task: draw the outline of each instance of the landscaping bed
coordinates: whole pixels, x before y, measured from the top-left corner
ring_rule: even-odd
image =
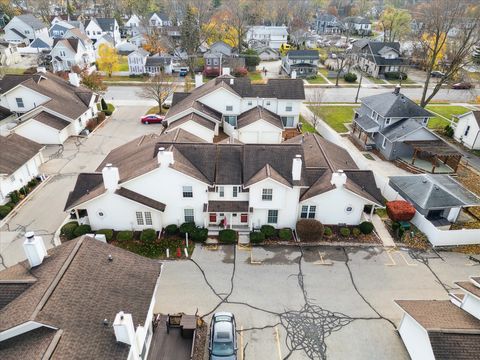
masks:
[[[195,333],[194,346],[192,354],[192,360],[204,360],[207,348],[207,343],[208,327],[206,323],[202,320],[201,325],[197,326]]]
[[[410,229],[406,230],[407,231],[398,230],[398,226],[390,219],[382,219],[387,230],[393,238],[395,243],[401,243],[410,248],[421,250],[428,250],[431,246],[426,235],[417,228],[412,224],[410,224]],[[413,236],[411,235],[413,231]]]
[[[7,216],[21,201],[39,185],[42,181],[40,177],[37,177],[32,179],[24,186],[20,190],[16,190],[8,194],[10,201],[4,205],[0,205],[0,221]]]
[[[373,232],[369,234],[363,234],[357,226],[347,226],[327,225],[324,229],[331,228],[331,235],[326,235],[327,231],[330,234],[326,229],[322,241],[333,242],[343,242],[377,244],[382,244],[382,242]],[[347,229],[350,231],[343,230],[341,229]]]

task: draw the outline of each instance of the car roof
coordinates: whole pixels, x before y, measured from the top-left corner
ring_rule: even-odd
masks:
[[[233,338],[233,325],[231,322],[223,321],[219,321],[221,322],[216,322],[214,325],[214,339],[220,341],[231,341]]]

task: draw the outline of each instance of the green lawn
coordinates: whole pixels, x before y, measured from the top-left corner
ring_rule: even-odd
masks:
[[[299,118],[302,125],[302,132],[312,133],[316,133],[316,131],[312,124],[306,121],[302,115],[300,115]]]
[[[401,81],[402,85],[403,84],[411,84],[409,85],[418,84],[412,80],[408,78]],[[391,79],[393,80],[388,79],[390,80],[386,80],[390,83],[393,84],[399,84],[400,82],[400,80],[396,79],[396,80]]]
[[[366,76],[367,79],[372,82],[376,84],[381,84],[385,85],[387,83],[381,79],[375,78],[371,76]]]
[[[358,108],[355,106],[327,106],[317,106],[309,107],[311,111],[315,112],[315,113],[331,127],[336,131],[340,133],[347,132],[348,130],[344,125],[344,123],[350,123],[354,116],[354,109]]]
[[[446,106],[438,105],[426,105],[426,109],[436,113],[450,120],[452,119],[452,115],[457,115],[465,113],[471,111],[464,107],[460,106],[444,105]],[[450,122],[443,118],[439,116],[434,116],[436,117],[430,119],[428,127],[432,129],[442,129],[446,126],[450,124]]]
[[[128,62],[128,57],[126,56],[119,56],[119,67],[118,71],[129,71]]]
[[[106,76],[104,77],[104,81],[124,82],[133,81],[138,81],[142,82],[147,80],[149,78],[147,77],[139,76],[139,77],[119,76],[112,75],[111,77]]]
[[[3,71],[5,74],[9,74],[22,75],[26,69],[22,68],[13,68],[5,67],[4,66]]]
[[[251,81],[259,82],[263,81],[260,71],[256,71],[254,72],[250,72],[248,73],[248,77],[249,77]]]
[[[315,79],[307,79],[307,82],[310,84],[327,84],[327,82],[322,76],[318,75],[317,75]]]

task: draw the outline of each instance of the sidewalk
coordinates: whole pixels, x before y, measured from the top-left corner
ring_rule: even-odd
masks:
[[[375,214],[372,218],[372,222],[375,228],[375,230],[382,242],[385,247],[394,247],[396,246],[392,237],[386,228],[384,223],[379,216]]]

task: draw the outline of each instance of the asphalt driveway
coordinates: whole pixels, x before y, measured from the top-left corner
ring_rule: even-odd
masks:
[[[192,261],[171,261],[164,264],[155,312],[168,313],[180,312],[197,313],[209,321],[211,314],[216,311],[232,311],[237,319],[239,348],[243,350],[240,359],[303,359],[408,359],[408,355],[396,330],[402,314],[394,303],[393,299],[448,299],[447,292],[454,280],[464,279],[478,270],[478,266],[469,261],[466,255],[454,253],[419,253],[400,250],[385,250],[379,247],[361,248],[326,247],[257,247],[245,250],[231,246],[205,247],[196,247]]]

